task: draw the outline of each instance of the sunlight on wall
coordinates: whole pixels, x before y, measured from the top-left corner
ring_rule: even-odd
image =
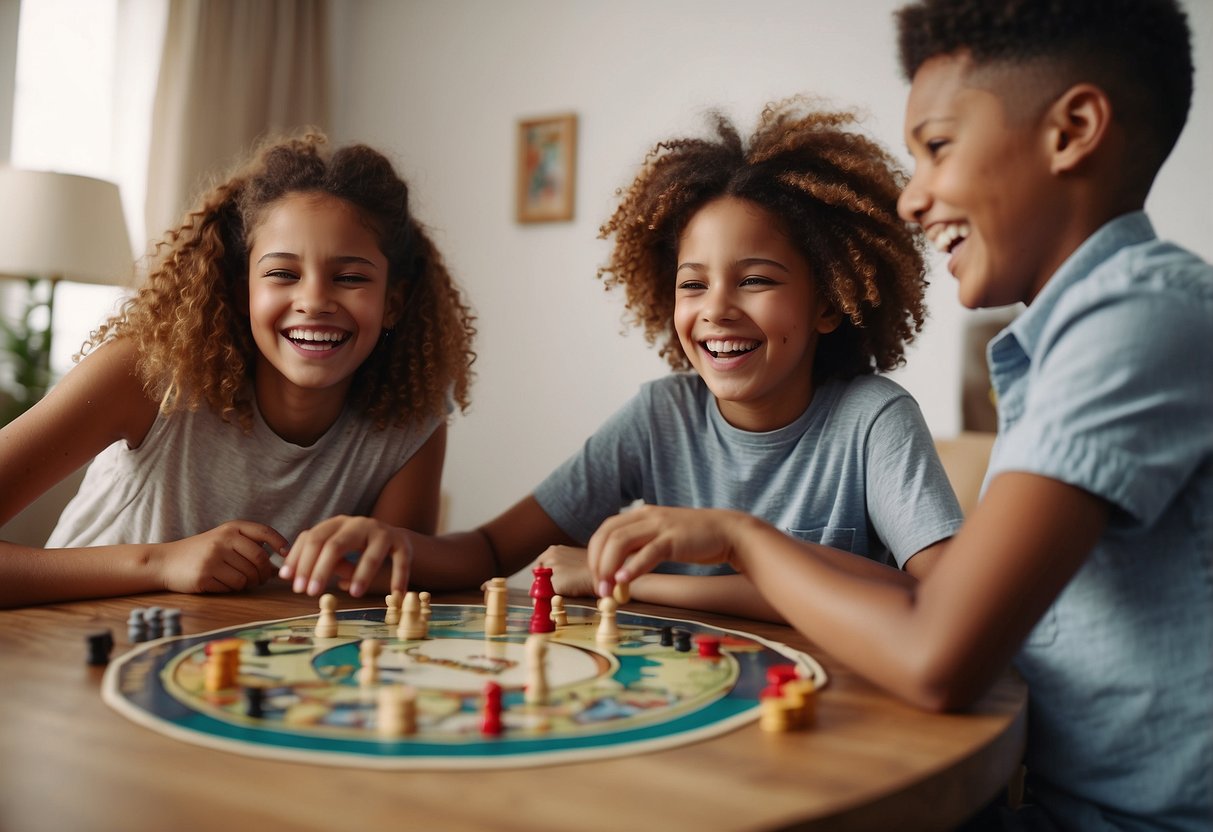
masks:
[[[144,249],[143,210],[148,134],[165,5],[157,0],[21,0],[13,113],[12,164],[17,167],[86,175],[117,182],[121,187],[128,228],[136,244],[132,252]],[[127,290],[63,282],[57,290],[51,364],[58,376],[72,367],[72,357],[92,330],[114,311]]]

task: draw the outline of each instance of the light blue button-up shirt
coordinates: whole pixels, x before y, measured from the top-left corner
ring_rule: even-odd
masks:
[[[1028,768],[1039,804],[1065,829],[1213,829],[1213,267],[1176,246],[1159,241],[1144,213],[1131,213],[1106,224],[1063,264],[1030,307],[989,344],[988,358],[999,405],[999,434],[986,480],[1006,471],[1031,472],[1074,485],[1105,499],[1112,507],[1111,519],[1096,547],[1029,637],[1016,662],[1028,682],[1030,694]]]

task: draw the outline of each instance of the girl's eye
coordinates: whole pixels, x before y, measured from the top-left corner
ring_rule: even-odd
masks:
[[[282,282],[297,280],[297,276],[292,272],[280,270],[275,270],[266,273],[264,277]]]
[[[759,275],[749,275],[744,278],[739,285],[744,286],[757,286],[774,285],[775,281],[767,277]]]
[[[948,144],[947,140],[939,138],[935,138],[925,142],[925,147],[930,157],[935,157],[942,148]]]
[[[336,277],[337,281],[339,282],[351,284],[359,284],[367,282],[370,279],[365,276],[360,274],[343,274]]]
[[[701,290],[706,288],[706,284],[704,282],[697,280],[686,280],[679,283],[677,288],[681,290]]]

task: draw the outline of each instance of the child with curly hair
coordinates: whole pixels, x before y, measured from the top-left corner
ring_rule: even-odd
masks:
[[[436,527],[448,413],[468,403],[474,319],[425,230],[408,209],[408,187],[381,153],[360,144],[331,151],[322,135],[270,141],[233,175],[202,196],[201,203],[156,246],[144,285],[89,339],[81,362],[35,407],[0,431],[0,522],[16,514],[45,490],[93,458],[79,492],[63,513],[44,550],[0,542],[0,606],[151,591],[224,592],[261,584],[273,574],[271,553],[286,554],[290,541],[320,518],[359,513],[432,534]]]
[[[918,0],[898,13],[902,66],[910,84],[904,131],[916,168],[900,200],[900,213],[944,253],[964,306],[1028,305],[986,351],[999,406],[999,427],[982,498],[935,568],[914,586],[851,576],[835,568],[828,551],[794,542],[770,525],[737,513],[658,509],[605,521],[590,543],[589,556],[602,593],[666,559],[732,563],[807,637],[876,683],[927,709],[967,707],[1013,661],[1029,685],[1026,797],[1021,806],[994,806],[970,827],[1012,830],[1208,830],[1213,827],[1213,363],[1213,267],[1188,251],[1159,239],[1143,208],[1154,179],[1184,127],[1192,97],[1193,66],[1187,18],[1175,0]]]
[[[592,586],[583,547],[602,521],[638,500],[650,505],[729,508],[763,517],[791,537],[831,546],[840,563],[861,573],[923,569],[962,518],[917,405],[899,385],[877,374],[902,362],[903,350],[923,322],[924,265],[920,245],[896,215],[896,202],[903,180],[886,151],[855,130],[852,114],[816,110],[796,99],[767,109],[747,142],[724,117],[717,116],[715,137],[668,140],[655,146],[600,235],[616,239],[609,262],[599,271],[607,286],[625,289],[628,307],[677,372],[648,384],[528,497],[475,532],[432,539],[356,521],[348,528],[318,526],[292,553],[285,569],[300,590],[318,592],[343,552],[366,548],[350,589],[357,595],[386,553],[396,560],[395,588],[404,585],[407,554],[412,553],[411,581],[430,588],[452,588],[518,570],[536,557],[554,568],[554,588],[563,595],[591,595]],[[643,576],[630,589],[637,600],[765,618],[777,616],[745,578],[727,570],[670,565],[669,574]]]

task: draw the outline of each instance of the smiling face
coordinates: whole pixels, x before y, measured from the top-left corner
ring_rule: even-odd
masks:
[[[1058,229],[1065,226],[1065,202],[1059,198],[1050,169],[1049,135],[1040,116],[1041,106],[1015,90],[1014,80],[985,73],[982,86],[974,84],[971,60],[966,55],[946,55],[930,59],[915,73],[906,111],[906,140],[915,161],[914,174],[899,200],[898,210],[905,221],[920,225],[935,247],[948,256],[948,269],[958,281],[960,302],[970,308],[1004,305],[1033,299],[1065,257],[1058,250]]]
[[[378,343],[383,328],[392,325],[388,311],[388,264],[375,234],[361,221],[355,208],[344,200],[325,194],[293,194],[286,196],[269,209],[252,234],[249,258],[249,317],[253,337],[258,349],[256,379],[259,402],[264,412],[270,401],[292,401],[301,397],[319,397],[328,404],[325,409],[339,413],[354,374]]]
[[[716,398],[722,416],[734,426],[751,431],[769,431],[793,422],[808,407],[813,391],[812,370],[818,336],[836,328],[839,316],[819,299],[807,260],[786,237],[777,218],[752,202],[726,196],[706,204],[690,219],[679,240],[674,316],[674,326],[684,352]]]

